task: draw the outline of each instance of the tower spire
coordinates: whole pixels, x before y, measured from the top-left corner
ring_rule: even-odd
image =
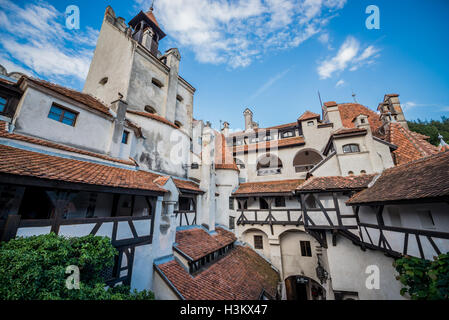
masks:
[[[153,0],[151,5],[150,9],[151,13],[154,9],[154,4],[155,0]]]

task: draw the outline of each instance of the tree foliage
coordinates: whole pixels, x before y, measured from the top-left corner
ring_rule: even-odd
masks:
[[[449,143],[449,118],[444,116],[443,116],[440,121],[433,120],[429,121],[422,121],[419,119],[415,121],[408,122],[409,129],[413,131],[430,137],[429,142],[435,146],[439,146],[440,142],[437,135],[441,134],[446,142]]]
[[[408,256],[397,260],[394,264],[394,266],[400,275],[396,278],[405,286],[401,290],[401,295],[406,295],[407,294],[414,300],[449,300],[449,254],[443,254],[431,261]]]
[[[19,238],[0,244],[0,300],[131,300],[154,299],[152,292],[130,292],[130,288],[125,286],[118,286],[114,288],[108,288],[102,275],[102,271],[114,266],[114,258],[119,252],[112,246],[108,238],[90,236],[79,238],[68,238],[60,237],[54,234],[23,238]],[[80,271],[80,289],[69,290],[66,286],[66,280],[69,275],[66,272],[66,268],[73,265],[78,267]]]

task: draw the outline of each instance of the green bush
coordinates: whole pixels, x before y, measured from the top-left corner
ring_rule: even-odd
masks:
[[[449,300],[449,254],[443,254],[431,261],[412,257],[405,257],[395,261],[394,266],[400,275],[396,278],[405,286],[401,290],[401,295],[405,295],[407,294],[414,300]]]
[[[130,288],[126,286],[118,286],[114,288],[108,288],[101,274],[103,270],[114,266],[114,258],[119,252],[112,246],[108,238],[90,236],[79,238],[68,238],[60,237],[54,234],[46,235],[15,239],[8,242],[0,244],[0,300],[152,300],[155,296],[150,292],[130,292]],[[69,276],[66,272],[66,268],[72,265],[77,266],[80,270],[80,290],[70,290],[66,288],[66,280]]]

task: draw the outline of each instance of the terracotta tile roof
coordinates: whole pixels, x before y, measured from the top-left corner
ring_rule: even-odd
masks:
[[[238,246],[228,254],[214,263],[206,269],[193,277],[175,260],[157,266],[176,289],[180,292],[184,299],[189,300],[259,300],[263,290],[273,297],[276,297],[279,276],[269,263],[248,247]]]
[[[174,179],[174,182],[177,187],[182,190],[187,190],[196,192],[200,193],[204,193],[203,192],[196,183],[192,181],[188,181],[176,179]]]
[[[338,104],[334,101],[328,101],[330,102],[326,102],[325,101],[324,106],[329,107],[337,106]]]
[[[167,192],[158,186],[153,182],[158,176],[158,175],[142,171],[136,171],[92,163],[91,162],[68,159],[24,150],[0,145],[0,173],[31,177],[68,182],[101,186],[145,190],[159,192]]]
[[[267,194],[286,193],[290,193],[296,190],[305,180],[294,179],[296,180],[268,181],[270,182],[260,182],[244,183],[240,184],[239,188],[233,195],[240,196],[244,195],[257,194]]]
[[[298,124],[298,122],[294,122],[292,123],[284,124],[270,127],[264,128],[256,128],[251,132],[247,132],[243,131],[235,132],[229,134],[229,137],[239,137],[248,136],[261,131],[261,132],[269,130],[283,129],[297,126]]]
[[[326,177],[314,177],[307,181],[296,189],[299,191],[319,191],[342,190],[354,190],[367,188],[372,181],[377,175],[361,175],[359,176],[354,176],[344,177],[340,176]]]
[[[236,146],[233,147],[233,151],[234,153],[238,153],[252,151],[256,151],[260,149],[265,149],[268,151],[271,149],[282,148],[299,145],[304,145],[305,141],[303,137],[292,137],[294,138],[289,138],[271,141],[269,142],[262,142],[255,144]]]
[[[449,197],[449,152],[445,152],[424,158],[402,165],[388,169],[377,179],[373,186],[355,195],[348,203],[352,205],[371,203],[382,203],[392,201],[411,200],[442,197]]]
[[[398,123],[391,123],[385,127],[385,140],[399,147],[393,153],[396,164],[399,165],[438,153],[438,147],[432,145],[427,141],[428,137],[408,130]]]
[[[24,142],[38,145],[46,147],[79,154],[118,163],[135,166],[135,162],[128,160],[123,160],[92,152],[87,151],[80,149],[70,147],[45,140],[36,138],[14,133],[9,133],[6,128],[6,122],[0,120],[0,137]]]
[[[222,228],[216,228],[216,234],[211,235],[204,229],[200,227],[184,230],[176,232],[176,241],[175,248],[181,251],[192,259],[192,261],[196,261],[210,254],[235,242],[237,239],[233,233],[225,230]]]
[[[334,137],[337,136],[341,136],[349,134],[362,133],[367,133],[367,130],[362,128],[341,128],[332,134]]]
[[[364,106],[359,104],[352,103],[348,103],[344,104],[339,104],[338,106],[343,126],[347,128],[355,128],[355,125],[352,120],[361,114],[364,114],[368,116],[368,120],[370,124],[372,131],[374,132],[383,125],[382,121],[379,118],[379,114]]]
[[[109,108],[97,99],[90,95],[52,83],[43,80],[27,77],[25,76],[21,78],[20,82],[26,80],[34,83],[48,89],[74,100],[86,106],[96,110],[111,117],[113,115],[109,112]]]
[[[304,121],[313,119],[318,118],[319,120],[320,116],[321,115],[311,112],[311,111],[307,111],[297,120],[300,121]]]
[[[152,10],[149,11],[144,14],[158,27],[159,27],[159,25],[154,15]]]
[[[234,160],[233,155],[231,151],[227,146],[226,140],[223,134],[217,132],[215,142],[215,165],[216,169],[228,170],[232,170],[239,171],[239,169]]]
[[[133,110],[127,110],[127,114],[128,113],[141,116],[155,120],[159,122],[161,122],[170,126],[176,129],[180,129],[175,124],[160,116],[146,112],[137,111]]]
[[[17,84],[12,81],[10,81],[2,77],[0,77],[0,82],[8,85],[14,85]]]

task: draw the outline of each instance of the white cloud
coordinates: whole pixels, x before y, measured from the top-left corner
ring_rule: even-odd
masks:
[[[345,81],[342,79],[340,80],[336,83],[336,86],[337,88],[342,86],[345,85]]]
[[[201,0],[160,0],[155,2],[155,15],[168,35],[180,46],[192,49],[198,61],[205,63],[221,64],[225,63],[234,68],[247,66],[272,50],[281,50],[299,46],[303,42],[321,31],[328,22],[334,11],[342,8],[347,0]],[[139,8],[146,11],[151,4],[152,0],[135,0]]]
[[[57,10],[51,5],[42,1],[33,1],[21,7],[9,0],[0,0],[0,44],[4,52],[1,57],[2,64],[9,65],[8,72],[19,71],[29,74],[31,69],[38,76],[45,77],[51,80],[71,80],[75,79],[84,80],[87,74],[98,34],[98,31],[88,27],[85,31],[77,30],[68,30],[65,26],[65,15]]]
[[[349,36],[341,46],[336,56],[330,58],[321,62],[318,68],[318,73],[321,79],[326,79],[331,77],[335,73],[341,72],[349,68],[350,71],[355,71],[362,66],[365,65],[374,63],[374,58],[378,57],[379,50],[372,46],[366,47],[360,55],[360,44],[358,40],[351,36]]]
[[[425,104],[413,102],[407,102],[402,105],[404,110],[405,111],[409,111],[412,109],[416,108],[420,108],[424,107],[427,108],[440,109],[443,111],[449,111],[449,106],[448,106],[444,104],[434,104],[436,103],[430,104],[427,103]]]

